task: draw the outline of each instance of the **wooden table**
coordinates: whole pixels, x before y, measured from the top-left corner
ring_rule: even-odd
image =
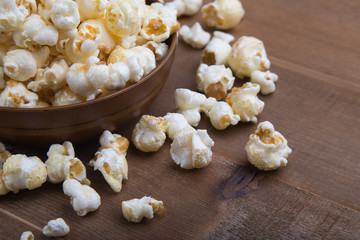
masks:
[[[183,170],[174,163],[169,155],[170,139],[157,153],[142,153],[131,144],[127,156],[129,167],[129,180],[125,182],[120,193],[112,192],[100,173],[87,166],[88,177],[92,182],[91,186],[101,195],[102,203],[98,210],[83,217],[78,217],[69,202],[69,198],[63,194],[61,184],[46,183],[40,188],[30,191],[24,190],[16,194],[10,193],[0,198],[0,239],[18,239],[23,231],[30,230],[35,234],[35,239],[44,239],[41,230],[51,218],[63,217],[72,230],[64,239],[360,239],[360,233],[360,66],[360,1],[316,0],[289,1],[285,0],[242,0],[246,13],[242,22],[229,32],[237,38],[243,35],[254,36],[263,40],[271,63],[271,71],[279,75],[276,91],[271,95],[259,97],[265,102],[265,109],[258,117],[259,122],[268,120],[286,137],[293,152],[289,157],[287,167],[267,172],[257,170],[248,163],[244,148],[249,136],[256,128],[257,124],[240,123],[223,131],[214,130],[207,117],[203,116],[198,129],[206,129],[215,142],[212,163],[206,168],[194,170]],[[175,61],[167,83],[158,97],[145,114],[161,116],[175,111],[173,95],[176,88],[182,87],[196,90],[195,73],[200,61],[201,50],[193,49],[180,40],[177,49]],[[140,224],[128,223],[122,216],[121,201],[147,195],[163,201],[168,211],[164,216],[144,221]],[[76,156],[86,163],[91,159],[99,146],[98,138],[88,143],[75,146]],[[45,160],[47,149],[29,149],[23,146],[9,146],[11,152],[38,156]],[[120,128],[116,132],[130,139],[136,121]],[[179,22],[191,26],[196,20],[204,24],[200,14],[193,17],[182,17]],[[240,85],[244,82],[238,79],[235,85]],[[208,32],[214,29],[205,28]]]

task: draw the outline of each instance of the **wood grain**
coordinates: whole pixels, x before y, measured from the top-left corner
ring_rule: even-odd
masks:
[[[243,35],[254,36],[263,40],[271,62],[271,71],[278,74],[277,90],[271,95],[259,96],[265,103],[264,111],[258,116],[258,122],[268,120],[286,137],[293,152],[289,157],[288,166],[271,172],[258,171],[248,163],[244,148],[249,136],[256,128],[257,124],[242,123],[222,131],[213,128],[204,114],[198,128],[207,130],[215,143],[212,163],[207,168],[187,171],[180,169],[171,159],[169,152],[171,141],[167,140],[162,148],[157,153],[141,153],[131,143],[127,156],[129,167],[129,180],[125,182],[121,193],[114,193],[107,184],[100,173],[87,166],[88,177],[92,182],[91,186],[101,194],[102,204],[100,208],[84,217],[78,217],[69,202],[69,198],[63,194],[61,184],[44,184],[41,188],[0,197],[0,236],[9,236],[5,239],[18,239],[23,231],[32,230],[37,239],[44,239],[40,230],[51,219],[63,217],[72,230],[64,239],[289,239],[359,239],[360,205],[360,142],[357,138],[360,134],[360,50],[359,46],[360,32],[360,2],[355,0],[341,1],[331,0],[305,1],[265,0],[242,0],[246,13],[242,22],[229,32],[237,38]],[[176,88],[187,88],[196,91],[195,76],[202,50],[191,48],[179,39],[175,61],[167,82],[160,94],[146,113],[157,116],[176,111],[173,95]],[[164,202],[168,212],[163,216],[144,221],[140,224],[127,223],[121,212],[121,201],[149,195]],[[98,139],[92,139],[75,147],[76,156],[87,164],[99,146]],[[47,149],[39,149],[6,145],[11,152],[38,156],[45,161]],[[190,26],[198,20],[210,33],[215,29],[205,27],[200,14],[192,17],[181,17],[181,23]],[[130,139],[136,121],[120,127],[116,132]],[[245,80],[237,79],[235,85],[240,86]]]

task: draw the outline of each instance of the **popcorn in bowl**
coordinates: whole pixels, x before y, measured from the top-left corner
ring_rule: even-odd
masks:
[[[0,94],[8,81],[24,82],[27,90],[43,104],[9,104],[0,102],[0,106],[7,107],[22,107],[35,108],[64,105],[81,102],[105,96],[137,82],[155,68],[157,64],[164,58],[168,50],[166,40],[179,29],[180,25],[177,19],[177,10],[158,2],[147,5],[143,0],[115,0],[103,1],[42,0],[37,7],[36,1],[19,1],[12,0],[2,4],[8,11],[1,14],[0,29],[1,33],[0,42],[1,67],[0,74]],[[115,57],[119,47],[134,50],[128,57],[122,58]]]

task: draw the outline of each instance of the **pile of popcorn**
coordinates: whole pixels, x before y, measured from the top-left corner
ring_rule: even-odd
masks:
[[[257,122],[257,117],[263,110],[265,103],[258,98],[258,93],[267,94],[274,92],[278,76],[269,71],[270,63],[262,41],[254,37],[242,36],[232,45],[235,38],[231,34],[221,31],[232,28],[240,22],[245,12],[239,0],[217,0],[202,6],[202,0],[174,0],[165,4],[157,3],[148,6],[141,0],[76,1],[66,0],[41,1],[37,7],[36,1],[8,1],[4,3],[9,11],[0,18],[2,64],[0,85],[4,88],[0,95],[0,103],[7,106],[29,107],[67,104],[94,98],[123,87],[138,80],[154,68],[156,63],[166,54],[167,46],[163,42],[180,27],[175,17],[195,14],[201,10],[205,24],[216,29],[212,35],[203,30],[198,21],[191,28],[185,25],[180,28],[179,33],[185,43],[202,50],[201,61],[196,73],[197,91],[181,88],[175,90],[176,113],[169,112],[164,116],[143,115],[133,130],[131,140],[136,148],[144,152],[156,152],[163,146],[167,136],[172,140],[170,154],[173,161],[182,168],[189,169],[207,167],[211,161],[214,142],[205,129],[195,129],[201,119],[201,114],[205,114],[217,131],[242,122]],[[66,140],[64,144],[52,144],[47,153],[48,159],[43,163],[39,158],[18,154],[12,155],[0,142],[0,195],[40,187],[46,180],[52,183],[63,183],[63,193],[70,197],[70,202],[77,215],[82,216],[99,208],[101,201],[99,194],[91,187],[84,164],[77,158],[72,143]],[[288,156],[292,151],[283,135],[276,131],[268,120],[258,124],[255,134],[251,134],[245,148],[249,162],[261,170],[273,170],[286,165]],[[100,171],[114,192],[121,192],[123,181],[128,179],[128,166],[126,158],[129,142],[125,137],[105,130],[100,137],[100,146],[89,165]],[[138,223],[144,218],[152,219],[155,214],[162,215],[166,212],[163,202],[147,196],[122,202],[122,214],[128,221]],[[71,230],[62,218],[50,220],[43,230],[44,235],[52,237],[63,236]],[[236,78],[250,78],[240,87],[233,87]],[[31,232],[23,232],[22,239],[34,238]]]
[[[173,8],[160,3],[146,5],[145,0],[18,0],[5,0],[0,2],[0,106],[28,108],[56,106],[76,103],[100,97],[118,90],[138,81],[156,67],[157,63],[167,54],[168,46],[164,41],[181,26],[177,20],[177,11]]]

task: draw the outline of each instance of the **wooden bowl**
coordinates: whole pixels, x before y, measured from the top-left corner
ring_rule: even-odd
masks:
[[[177,34],[173,34],[167,41],[169,45],[168,53],[157,65],[155,69],[145,76],[138,82],[134,84],[109,95],[96,99],[72,105],[41,108],[18,108],[0,107],[0,141],[16,145],[37,146],[48,146],[54,143],[61,143],[66,140],[76,143],[84,142],[100,136],[105,129],[112,131],[140,116],[150,105],[158,94],[166,82],[173,63],[177,41]]]

